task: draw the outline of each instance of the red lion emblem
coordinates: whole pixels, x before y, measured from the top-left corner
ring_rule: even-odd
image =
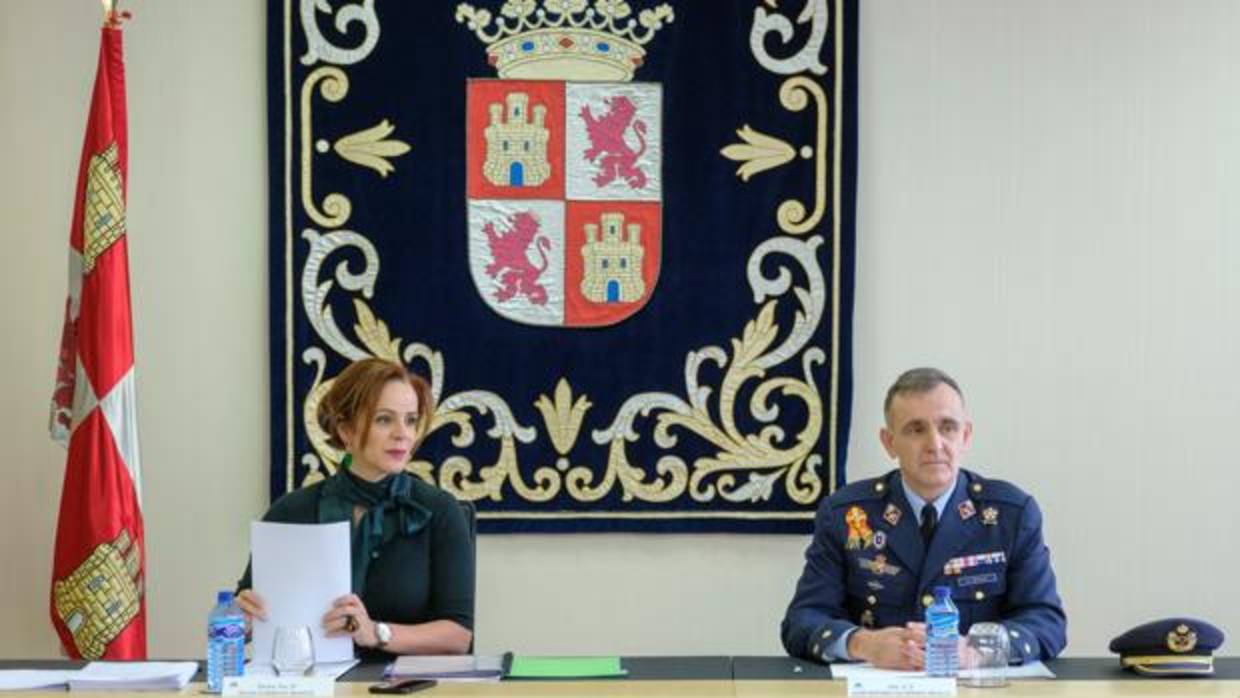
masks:
[[[647,181],[646,175],[636,163],[646,150],[646,122],[640,119],[635,119],[636,107],[628,97],[620,95],[605,99],[607,111],[595,118],[588,105],[583,106],[579,113],[586,125],[587,135],[592,145],[584,153],[585,158],[592,163],[597,161],[600,167],[593,180],[600,188],[620,177],[636,190],[644,187]],[[624,134],[631,127],[639,143],[637,150],[632,149],[624,139]]]
[[[493,222],[486,223],[483,230],[487,238],[493,261],[485,268],[485,273],[503,285],[494,296],[500,302],[506,301],[519,294],[524,295],[535,305],[545,305],[547,301],[547,290],[537,281],[548,265],[546,253],[552,245],[547,237],[539,234],[539,222],[536,216],[529,212],[518,212],[508,218],[509,229],[498,233]],[[530,262],[527,253],[532,244],[542,259],[541,267]]]

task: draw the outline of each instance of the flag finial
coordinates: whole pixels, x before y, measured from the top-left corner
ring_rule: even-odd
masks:
[[[104,26],[110,28],[119,29],[124,21],[131,18],[131,12],[118,10],[119,0],[101,0],[104,16]]]

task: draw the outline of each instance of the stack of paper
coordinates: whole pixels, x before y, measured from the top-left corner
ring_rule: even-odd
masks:
[[[67,676],[70,690],[81,691],[177,691],[186,686],[198,671],[197,662],[91,662],[86,667]]]
[[[70,677],[77,674],[78,670],[0,670],[0,690],[29,690],[55,688],[62,688],[66,686]]]
[[[422,656],[401,656],[386,669],[385,677],[400,679],[410,678],[431,679],[443,681],[497,681],[504,675],[505,655],[484,655],[438,656],[424,655]]]
[[[832,678],[838,680],[842,679],[882,677],[912,677],[925,676],[924,671],[906,671],[879,669],[868,663],[832,663],[831,668]],[[1005,672],[1008,679],[1053,679],[1057,677],[1043,662],[1035,661],[1005,668]]]

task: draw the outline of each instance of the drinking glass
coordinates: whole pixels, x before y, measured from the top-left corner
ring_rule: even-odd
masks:
[[[315,661],[313,644],[310,629],[305,626],[281,626],[276,629],[273,644],[272,666],[277,675],[286,676],[306,675],[312,670]]]
[[[960,659],[959,679],[961,684],[973,687],[1001,687],[1007,685],[1007,670],[1010,654],[1009,638],[1005,627],[997,623],[978,623],[972,625],[965,640]]]

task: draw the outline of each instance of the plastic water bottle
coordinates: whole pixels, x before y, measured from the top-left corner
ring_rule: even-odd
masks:
[[[933,677],[957,677],[959,662],[958,650],[959,630],[959,612],[951,599],[951,587],[945,586],[934,587],[934,602],[926,609],[926,639],[925,658],[927,675]]]
[[[222,691],[224,677],[244,675],[245,635],[245,621],[243,612],[235,602],[232,591],[220,591],[217,595],[217,603],[208,616],[207,643],[207,692],[218,693]]]

